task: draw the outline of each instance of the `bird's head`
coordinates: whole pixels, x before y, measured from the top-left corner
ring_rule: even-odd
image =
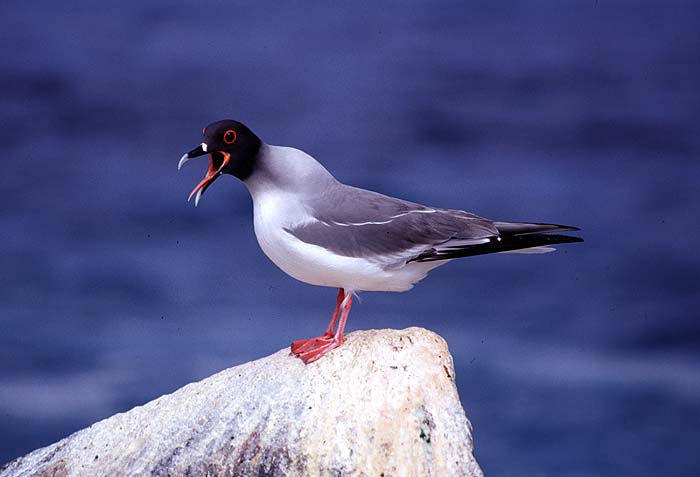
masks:
[[[209,186],[222,174],[231,174],[244,181],[252,173],[256,158],[260,149],[262,142],[248,127],[238,121],[230,120],[222,120],[210,124],[202,130],[203,139],[201,144],[182,156],[178,164],[178,170],[190,159],[210,153],[210,162],[209,167],[204,178],[191,192],[188,200],[195,196],[195,205],[198,205],[202,195]]]

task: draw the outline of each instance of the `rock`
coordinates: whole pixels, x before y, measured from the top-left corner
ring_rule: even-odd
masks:
[[[112,416],[47,447],[35,451],[0,468],[0,476],[66,477],[71,476],[308,476],[479,476],[483,475],[473,455],[471,427],[459,402],[452,359],[444,339],[420,327],[403,330],[358,331],[347,335],[345,344],[309,366],[289,355],[288,347],[267,357],[226,370],[129,411]]]

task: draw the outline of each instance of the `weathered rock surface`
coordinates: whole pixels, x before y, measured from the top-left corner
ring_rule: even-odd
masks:
[[[443,338],[423,328],[360,331],[349,334],[344,345],[307,366],[283,349],[273,355],[229,369],[146,404],[97,423],[47,447],[35,451],[0,468],[0,477],[21,476],[55,477],[76,476],[362,476],[438,476],[478,476],[483,475],[473,455],[471,428],[458,399],[452,359]]]

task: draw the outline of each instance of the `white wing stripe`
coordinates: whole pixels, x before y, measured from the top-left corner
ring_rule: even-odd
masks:
[[[332,224],[345,227],[353,226],[374,225],[382,225],[390,223],[394,220],[392,219],[385,221],[373,222],[351,223],[342,223],[334,221],[331,222]]]
[[[425,210],[413,210],[406,212],[390,216],[388,220],[384,221],[371,221],[356,223],[349,222],[343,223],[344,222],[331,221],[332,224],[339,226],[348,227],[353,226],[376,225],[383,225],[391,223],[394,219],[402,217],[412,213],[434,213],[438,211],[431,209]],[[331,225],[325,222],[320,222],[325,225],[329,226]]]
[[[435,213],[436,211],[437,210],[429,209],[425,210],[421,209],[422,210],[411,210],[406,212],[391,216],[390,218],[393,219],[405,216],[412,213]]]

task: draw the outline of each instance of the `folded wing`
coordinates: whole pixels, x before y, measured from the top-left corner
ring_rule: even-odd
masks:
[[[345,185],[342,191],[334,190],[312,202],[312,208],[308,211],[313,220],[284,230],[301,241],[322,247],[337,255],[363,258],[381,263],[386,266],[400,266],[412,262],[443,260],[490,253],[504,252],[563,243],[581,241],[580,238],[547,233],[579,229],[562,225],[506,222],[494,222],[471,213],[457,210],[433,208]]]

